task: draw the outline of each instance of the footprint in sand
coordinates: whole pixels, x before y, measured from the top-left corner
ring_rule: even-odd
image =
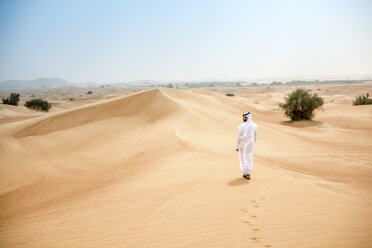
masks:
[[[255,218],[258,216],[253,215],[250,217]]]
[[[254,231],[258,231],[260,230],[256,228],[254,229],[252,230]]]
[[[247,210],[243,209],[241,209],[242,212],[247,213]]]
[[[256,242],[259,242],[259,239],[256,237],[253,237],[250,239]]]
[[[248,221],[241,221],[244,223],[249,225],[250,226],[255,226],[252,224]]]

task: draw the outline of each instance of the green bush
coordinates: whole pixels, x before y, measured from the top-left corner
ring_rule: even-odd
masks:
[[[372,104],[372,99],[368,97],[370,96],[369,95],[367,92],[366,96],[362,95],[363,96],[359,96],[353,101],[353,105],[363,105]]]
[[[33,109],[39,111],[48,111],[51,107],[51,106],[48,102],[41,99],[33,99],[28,101],[23,105],[30,109]]]
[[[88,91],[87,94],[90,95],[88,94],[93,94],[93,92],[92,91]]]
[[[224,95],[231,97],[236,95],[233,94],[233,93],[228,93]]]
[[[3,97],[2,99],[2,103],[4,104],[18,106],[18,103],[20,99],[20,94],[16,93],[11,93],[10,97],[5,99]]]
[[[315,93],[315,94],[310,93],[309,91],[305,89],[299,88],[289,94],[285,99],[285,103],[279,103],[279,107],[283,109],[285,112],[284,114],[292,120],[298,121],[303,119],[307,120],[311,120],[314,116],[314,110],[320,107],[324,104],[324,100]]]

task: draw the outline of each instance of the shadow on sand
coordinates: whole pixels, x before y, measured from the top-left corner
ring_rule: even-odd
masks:
[[[229,187],[230,186],[238,186],[250,184],[248,183],[251,181],[244,178],[238,178],[236,179],[228,182]]]
[[[289,126],[301,128],[312,127],[323,127],[327,125],[323,122],[310,120],[301,120],[299,121],[283,121],[279,122],[280,124]]]

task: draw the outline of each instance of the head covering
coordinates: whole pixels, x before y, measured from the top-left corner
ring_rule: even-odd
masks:
[[[250,116],[250,112],[245,112],[247,113],[243,113],[242,116],[245,117],[246,116],[247,118],[249,114]]]
[[[247,112],[241,115],[244,117],[247,117],[248,118],[247,122],[250,122],[252,118],[250,112]]]

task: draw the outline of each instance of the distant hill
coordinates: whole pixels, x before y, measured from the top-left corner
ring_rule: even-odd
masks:
[[[7,89],[32,88],[51,88],[62,87],[71,85],[71,83],[65,80],[58,78],[36,78],[38,79],[30,80],[10,80],[4,81],[0,83],[0,89]]]

